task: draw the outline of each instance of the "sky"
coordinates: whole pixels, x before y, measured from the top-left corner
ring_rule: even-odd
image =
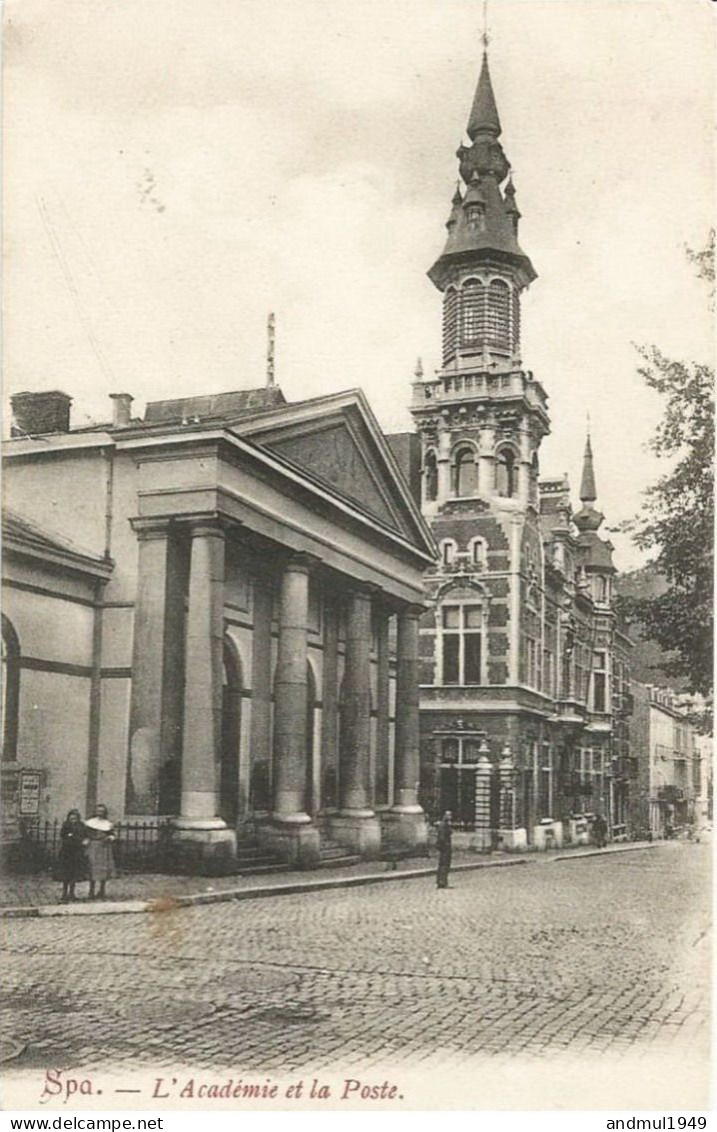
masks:
[[[440,362],[441,298],[425,274],[442,249],[461,143],[480,66],[483,5],[479,0],[68,0],[6,0],[4,47],[4,385],[6,396],[18,390],[62,389],[73,396],[73,425],[110,418],[109,393],[130,392],[139,414],[148,400],[254,387],[265,383],[266,314],[276,311],[276,379],[289,400],[361,386],[386,432],[411,428],[407,405],[417,356],[429,375]],[[635,514],[644,489],[663,470],[647,448],[661,405],[638,375],[636,345],[654,343],[675,358],[711,361],[714,348],[705,292],[684,252],[705,245],[713,213],[714,4],[709,0],[489,0],[491,74],[523,219],[519,239],[539,274],[523,301],[523,359],[548,392],[553,431],[540,450],[543,474],[569,473],[576,497],[589,411],[600,507],[612,527]],[[626,535],[614,534],[619,568],[633,568],[643,560]]]

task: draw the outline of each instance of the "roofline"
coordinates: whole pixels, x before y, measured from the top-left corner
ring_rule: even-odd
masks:
[[[114,563],[112,559],[102,560],[63,550],[58,545],[57,549],[29,546],[13,535],[3,534],[3,554],[13,554],[45,563],[76,573],[92,577],[98,580],[108,581],[113,573]]]
[[[185,444],[205,440],[226,443],[310,492],[321,497],[335,508],[364,526],[374,530],[380,530],[381,534],[411,553],[433,565],[436,556],[433,552],[433,540],[428,531],[427,548],[419,548],[409,541],[406,537],[362,510],[357,504],[344,498],[329,488],[325,484],[283,457],[259,446],[227,429],[204,429],[200,426],[191,432],[185,431],[171,438],[173,443]],[[118,447],[134,451],[155,447],[162,442],[158,436],[138,436],[118,443]]]

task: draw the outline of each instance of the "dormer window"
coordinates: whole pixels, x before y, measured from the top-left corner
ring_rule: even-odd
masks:
[[[466,207],[466,215],[468,226],[471,230],[478,231],[485,231],[485,204],[481,203],[475,203]]]

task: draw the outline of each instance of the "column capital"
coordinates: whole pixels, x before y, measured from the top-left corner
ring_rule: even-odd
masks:
[[[282,567],[284,571],[310,574],[319,566],[321,561],[318,557],[306,552],[297,552],[289,555],[282,561]]]
[[[181,522],[181,527],[191,538],[210,537],[225,539],[230,525],[226,520],[215,514],[208,514],[187,518]]]
[[[352,602],[359,601],[363,601],[373,604],[376,598],[382,591],[376,586],[367,583],[355,582],[352,580],[342,591],[342,597]]]
[[[396,611],[398,618],[403,617],[418,620],[429,608],[428,604],[411,603],[399,607]]]
[[[171,518],[147,518],[138,516],[130,519],[130,523],[137,536],[138,541],[146,541],[162,539],[166,539],[169,535],[172,522]]]

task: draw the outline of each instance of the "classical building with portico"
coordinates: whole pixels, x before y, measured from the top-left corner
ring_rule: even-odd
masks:
[[[14,707],[5,724],[4,771],[40,770],[40,814],[60,818],[72,805],[86,811],[102,800],[115,817],[170,818],[178,854],[232,855],[237,837],[255,839],[285,860],[307,865],[318,860],[325,844],[338,844],[355,854],[375,856],[383,844],[417,846],[427,837],[418,797],[418,619],[424,607],[423,574],[434,563],[435,545],[398,465],[360,390],[289,404],[276,386],[261,389],[148,404],[143,418],[133,417],[129,395],[115,395],[113,421],[86,428],[69,428],[70,397],[61,393],[20,394],[14,400],[14,436],[5,444],[5,486],[17,517],[4,585],[4,687],[11,687]],[[46,546],[42,577],[21,543],[33,538]]]

